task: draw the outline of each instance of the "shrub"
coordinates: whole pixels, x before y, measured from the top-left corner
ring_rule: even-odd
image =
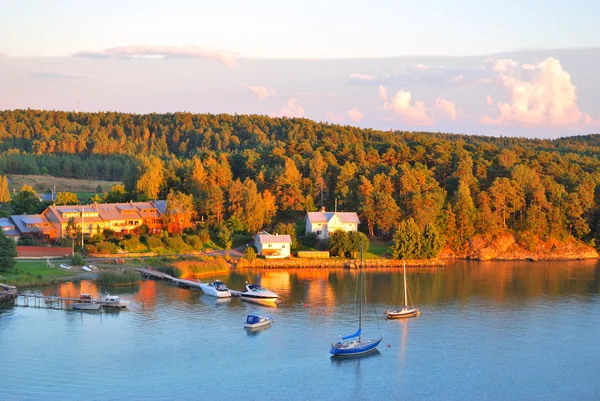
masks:
[[[146,241],[148,248],[150,248],[152,250],[163,248],[163,244],[160,238],[154,237],[148,237]]]
[[[117,246],[113,243],[109,242],[101,242],[96,245],[97,251],[97,253],[102,254],[115,254],[119,251],[118,250]]]
[[[251,263],[256,259],[257,255],[256,251],[253,246],[247,246],[244,252],[245,256],[246,259]]]
[[[206,243],[210,241],[210,232],[208,229],[204,228],[198,231],[198,236],[202,242],[202,243]]]
[[[186,245],[181,236],[177,235],[176,236],[164,238],[163,241],[167,248],[173,250],[179,250],[183,249],[187,246]]]
[[[194,248],[198,250],[202,248],[203,244],[203,243],[198,235],[189,235],[185,238],[185,242]]]
[[[191,277],[204,274],[224,273],[229,271],[229,266],[226,261],[226,260],[220,257],[214,258],[206,258],[194,261],[183,261],[175,262],[170,265],[177,269],[181,272],[182,277]]]
[[[132,239],[121,240],[121,245],[126,251],[131,252],[136,252],[145,251],[146,247],[136,238],[130,238]]]
[[[80,254],[76,253],[73,257],[72,260],[72,264],[76,266],[81,266],[85,264],[85,262],[83,258]]]
[[[310,234],[306,234],[302,239],[302,244],[307,247],[312,248],[314,248],[316,245],[317,241],[317,237],[316,233],[308,233]]]
[[[161,271],[159,272],[165,273],[177,278],[181,277],[181,271],[177,268],[173,266],[169,265],[170,266],[164,266],[156,267],[156,270]]]
[[[88,254],[97,254],[98,252],[97,246],[89,244],[84,246],[84,251]]]

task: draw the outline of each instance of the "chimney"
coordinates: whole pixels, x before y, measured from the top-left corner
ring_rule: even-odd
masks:
[[[321,209],[321,212],[325,212],[326,210],[327,209],[323,206]]]

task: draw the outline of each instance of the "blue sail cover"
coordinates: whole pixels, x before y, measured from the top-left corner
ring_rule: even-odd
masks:
[[[348,336],[342,337],[342,340],[346,340],[360,336],[361,332],[361,329],[360,329],[355,333],[353,334]]]

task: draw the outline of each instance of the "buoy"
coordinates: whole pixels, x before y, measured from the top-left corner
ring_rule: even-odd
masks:
[[[304,303],[303,306],[306,307],[306,303]]]
[[[392,346],[389,344],[386,346],[389,348]]]

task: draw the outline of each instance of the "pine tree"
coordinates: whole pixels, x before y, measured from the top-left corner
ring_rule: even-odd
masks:
[[[469,187],[466,182],[460,180],[454,206],[454,211],[458,237],[460,243],[464,243],[464,241],[472,236],[475,232],[474,224],[476,219],[476,210],[471,196]]]
[[[412,218],[408,218],[400,223],[400,224],[392,236],[392,243],[391,248],[392,254],[395,259],[415,259],[421,257],[421,242],[422,238],[421,233],[416,223]]]

